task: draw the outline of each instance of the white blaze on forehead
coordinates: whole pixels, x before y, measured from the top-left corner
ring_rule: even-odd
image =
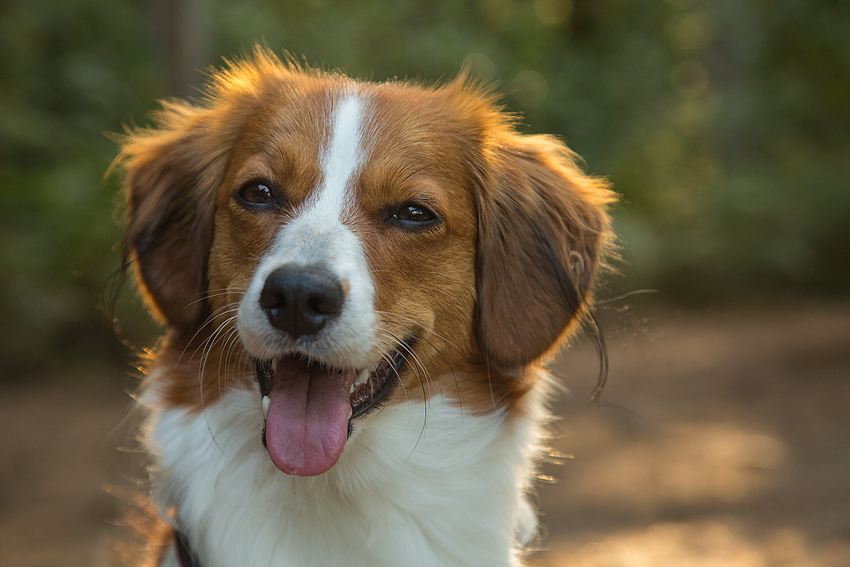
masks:
[[[351,180],[358,168],[361,156],[361,125],[363,104],[360,98],[353,94],[348,94],[338,101],[334,109],[330,143],[322,160],[322,167],[324,174],[324,180],[317,195],[321,207],[326,213],[330,209],[338,212],[342,210]]]

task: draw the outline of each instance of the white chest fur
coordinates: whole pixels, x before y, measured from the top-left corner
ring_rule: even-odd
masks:
[[[285,475],[273,465],[261,443],[262,415],[257,391],[233,390],[199,416],[178,409],[154,410],[147,423],[146,445],[158,465],[153,476],[155,501],[164,508],[175,506],[179,511],[179,523],[205,567],[426,566],[520,566],[522,547],[535,533],[537,519],[525,497],[540,439],[540,421],[544,413],[541,393],[532,392],[524,398],[526,416],[506,419],[503,412],[474,416],[439,396],[427,403],[415,402],[388,407],[365,420],[347,444],[340,460],[330,471],[317,477],[298,478]],[[148,391],[148,401],[156,394]]]

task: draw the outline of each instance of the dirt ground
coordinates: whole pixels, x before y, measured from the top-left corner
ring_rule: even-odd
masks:
[[[553,448],[566,456],[541,471],[557,482],[540,482],[538,498],[548,534],[531,563],[538,566],[609,567],[850,567],[850,303],[798,306],[758,311],[687,313],[642,309],[638,298],[630,310],[623,304],[600,311],[610,350],[610,379],[599,406],[590,403],[586,395],[594,386],[597,360],[587,340],[577,340],[554,367],[568,390],[556,399]],[[133,447],[132,418],[125,419],[134,382],[122,368],[93,367],[69,370],[71,379],[41,379],[4,386],[0,394],[0,564],[7,566],[90,566],[121,503],[104,486],[131,487],[145,475],[136,454],[115,447]]]

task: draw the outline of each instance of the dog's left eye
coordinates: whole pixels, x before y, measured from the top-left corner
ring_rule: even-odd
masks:
[[[401,209],[394,214],[392,218],[412,222],[425,222],[435,218],[433,213],[424,207],[416,205],[404,205]]]
[[[410,230],[417,230],[427,228],[440,223],[441,219],[434,212],[425,206],[417,203],[405,203],[394,210],[387,219],[388,223]]]
[[[271,183],[260,181],[250,181],[242,186],[236,193],[236,197],[245,205],[251,208],[256,208],[277,207],[279,204],[275,196]]]

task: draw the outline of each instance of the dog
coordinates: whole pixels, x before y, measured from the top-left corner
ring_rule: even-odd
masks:
[[[608,211],[615,197],[605,181],[582,173],[571,150],[552,136],[519,134],[516,118],[502,109],[491,90],[462,75],[441,85],[359,82],[337,73],[309,69],[260,49],[214,73],[205,95],[194,103],[166,101],[151,128],[128,130],[119,155],[126,201],[126,256],[152,312],[168,329],[159,346],[149,352],[139,402],[148,409],[141,437],[152,459],[151,498],[168,532],[154,564],[170,567],[303,566],[521,566],[537,533],[537,516],[528,496],[540,458],[552,380],[541,366],[591,312],[594,287],[612,237]]]

